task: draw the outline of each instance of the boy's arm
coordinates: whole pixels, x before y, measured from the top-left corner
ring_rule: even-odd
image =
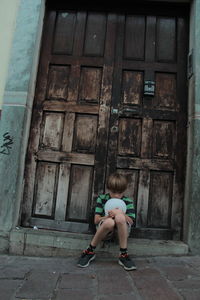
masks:
[[[126,221],[132,225],[133,225],[134,222],[132,218],[131,218],[127,215],[125,215]]]
[[[135,205],[133,200],[129,198],[124,199],[127,201],[126,206],[127,204],[126,218],[127,222],[128,222],[132,225],[134,224],[135,226],[135,221],[136,217],[135,212]]]
[[[104,212],[102,200],[102,196],[98,196],[96,203],[95,211],[94,222],[96,225],[102,220],[106,219],[108,217],[104,215]]]
[[[97,214],[95,214],[94,218],[94,222],[96,226],[101,220],[104,220],[110,217],[111,216],[104,216],[102,217],[101,215]]]

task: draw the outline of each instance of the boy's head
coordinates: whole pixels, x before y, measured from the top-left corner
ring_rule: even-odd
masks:
[[[118,193],[120,194],[124,192],[127,188],[128,183],[126,177],[121,174],[120,174],[116,172],[116,173],[111,174],[108,179],[107,186],[108,189],[113,193]]]

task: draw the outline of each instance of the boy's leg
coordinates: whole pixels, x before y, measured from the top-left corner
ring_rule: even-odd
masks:
[[[89,246],[86,250],[84,250],[80,258],[79,257],[78,266],[81,267],[87,267],[91,261],[95,259],[95,253],[94,251],[99,242],[105,238],[107,234],[111,231],[113,231],[115,224],[114,220],[110,218],[109,218],[105,220],[97,230]]]
[[[115,221],[111,218],[108,218],[107,220],[106,218],[98,228],[91,242],[91,245],[96,247],[99,243],[100,242],[104,239],[109,232],[113,231],[115,225]]]
[[[120,248],[120,252],[119,261],[118,261],[120,265],[124,267],[125,270],[135,270],[136,268],[136,267],[134,263],[130,258],[127,252],[127,246],[128,232],[127,223],[124,215],[122,214],[117,214],[115,217],[115,221],[116,223],[119,241]]]
[[[117,228],[118,235],[120,248],[125,248],[123,249],[127,248],[127,243],[128,235],[127,224],[124,214],[117,214],[115,217],[115,221]]]

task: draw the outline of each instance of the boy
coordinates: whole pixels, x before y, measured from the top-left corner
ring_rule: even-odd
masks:
[[[97,230],[88,248],[84,250],[78,262],[78,267],[87,267],[91,261],[95,259],[95,253],[94,251],[99,242],[111,238],[115,230],[117,231],[119,242],[120,249],[120,253],[118,263],[123,266],[125,270],[135,270],[136,268],[133,262],[128,255],[127,250],[127,242],[128,236],[130,232],[131,227],[135,221],[135,214],[134,205],[132,200],[124,196],[124,193],[127,188],[127,182],[126,177],[118,173],[115,173],[108,177],[107,187],[110,193],[100,195],[97,199],[97,205],[96,203],[94,222],[97,226]],[[116,198],[120,199],[124,201],[126,205],[126,214],[121,209],[117,208],[108,211],[108,215],[105,215],[105,211],[104,208],[107,201],[112,198]]]

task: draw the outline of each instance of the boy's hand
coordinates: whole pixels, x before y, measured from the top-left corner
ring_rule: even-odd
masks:
[[[124,214],[124,212],[120,209],[117,208],[109,211],[108,212],[109,217],[113,218],[114,219],[117,214]]]

